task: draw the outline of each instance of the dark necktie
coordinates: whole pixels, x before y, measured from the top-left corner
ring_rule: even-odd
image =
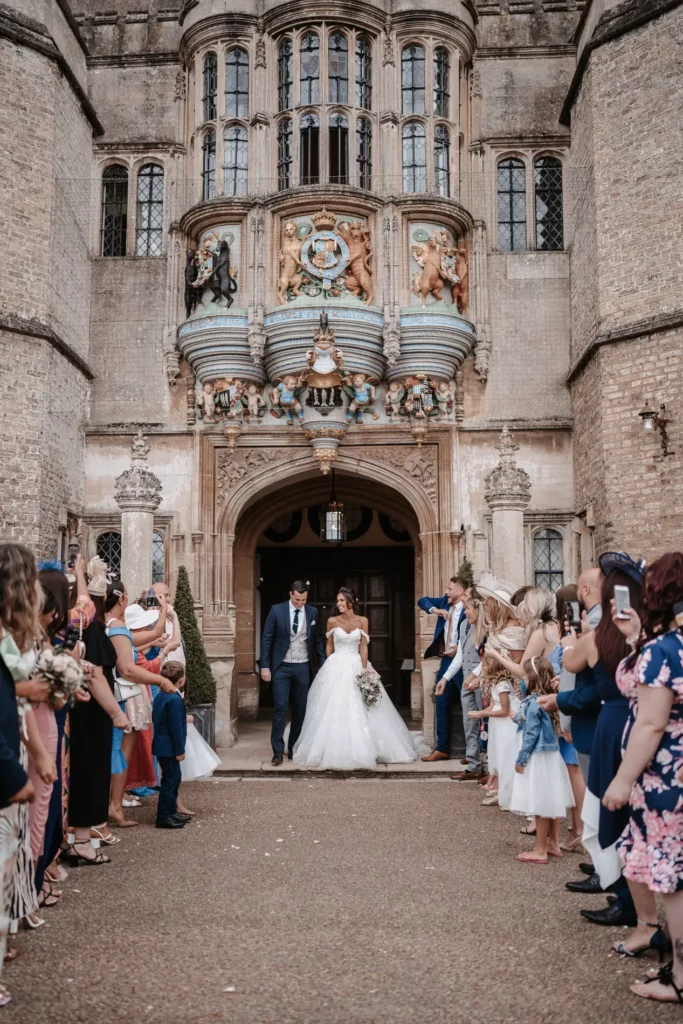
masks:
[[[297,635],[299,630],[299,621],[300,609],[296,608],[295,610],[293,624],[293,629],[294,635]]]

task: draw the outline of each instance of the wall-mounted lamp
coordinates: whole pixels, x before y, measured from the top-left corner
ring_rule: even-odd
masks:
[[[668,443],[667,425],[669,421],[666,415],[666,407],[662,402],[659,411],[652,410],[646,400],[645,408],[638,414],[642,418],[643,428],[646,432],[653,432],[655,429],[659,431],[662,453],[663,456],[668,456],[674,454],[669,448]]]

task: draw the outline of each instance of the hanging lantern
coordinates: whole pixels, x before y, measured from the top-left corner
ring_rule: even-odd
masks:
[[[344,506],[343,502],[337,500],[335,488],[334,471],[332,469],[332,489],[329,503],[321,509],[320,515],[321,525],[321,538],[325,543],[334,544],[342,544],[347,538],[347,529]]]

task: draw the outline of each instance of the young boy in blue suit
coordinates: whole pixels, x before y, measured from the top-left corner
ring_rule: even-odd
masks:
[[[186,711],[182,697],[178,691],[184,681],[185,669],[181,663],[173,661],[165,663],[161,670],[160,690],[153,703],[153,753],[157,757],[161,773],[161,780],[157,811],[156,828],[174,829],[183,828],[191,816],[178,813],[177,801],[181,778],[180,762],[184,760],[187,731]]]

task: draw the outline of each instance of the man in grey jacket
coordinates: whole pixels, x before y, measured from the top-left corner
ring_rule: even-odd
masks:
[[[480,780],[483,776],[479,744],[481,723],[479,719],[471,719],[468,712],[483,709],[483,699],[478,677],[482,667],[477,645],[475,624],[477,616],[476,610],[466,599],[464,606],[465,616],[460,624],[457,652],[436,688],[436,694],[439,695],[439,687],[445,687],[447,682],[461,670],[463,682],[460,692],[466,748],[467,764],[466,770],[457,773],[451,777],[458,781]]]

